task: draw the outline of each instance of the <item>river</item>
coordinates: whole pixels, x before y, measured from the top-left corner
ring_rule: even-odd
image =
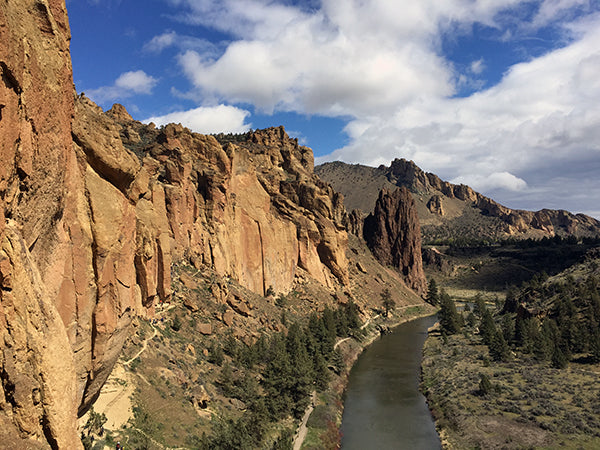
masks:
[[[414,320],[401,325],[369,346],[359,357],[351,370],[347,388],[341,428],[342,438],[342,450],[388,449],[433,450],[440,448],[440,441],[424,396],[419,391],[420,369],[423,345],[427,335],[427,329],[437,321],[434,316]]]

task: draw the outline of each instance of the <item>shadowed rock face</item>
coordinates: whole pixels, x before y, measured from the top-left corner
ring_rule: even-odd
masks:
[[[89,408],[110,373],[125,341],[133,315],[151,316],[156,299],[167,300],[171,294],[171,263],[184,258],[198,267],[207,266],[261,295],[271,286],[276,293],[289,291],[299,266],[330,289],[348,283],[346,254],[347,238],[342,198],[313,174],[313,153],[288,137],[282,127],[251,133],[239,142],[220,144],[214,137],[195,134],[175,124],[159,130],[134,121],[120,104],[106,113],[83,96],[75,96],[69,54],[70,34],[64,0],[10,0],[0,3],[0,363],[0,441],[16,448],[79,448],[75,417]]]
[[[363,233],[366,242],[375,256],[383,265],[395,267],[402,273],[408,286],[422,295],[426,289],[426,281],[422,266],[421,251],[421,238],[419,221],[413,199],[408,189],[403,187],[391,192],[385,189],[381,191],[377,200],[374,212],[365,219]]]

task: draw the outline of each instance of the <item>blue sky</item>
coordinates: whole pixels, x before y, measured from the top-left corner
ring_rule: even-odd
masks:
[[[600,216],[600,38],[600,0],[313,0],[300,2],[288,0],[67,0],[72,32],[71,48],[75,86],[107,110],[114,102],[123,103],[135,119],[157,123],[180,122],[197,132],[235,132],[283,124],[289,133],[314,150],[317,162],[336,160],[377,166],[401,157],[414,160],[420,167],[452,182],[464,183],[510,207],[528,209],[554,208]]]

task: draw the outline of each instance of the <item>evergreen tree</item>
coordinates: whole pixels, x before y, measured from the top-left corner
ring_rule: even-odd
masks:
[[[502,315],[501,325],[502,333],[506,342],[509,344],[512,343],[515,336],[515,322],[509,314]]]
[[[493,390],[493,387],[487,375],[483,373],[480,373],[479,391],[480,395],[487,396],[491,394]]]
[[[490,355],[494,361],[507,361],[510,357],[510,350],[506,341],[504,338],[503,334],[495,330],[494,332],[489,345],[489,351]]]
[[[548,332],[543,328],[547,328],[542,325],[541,330],[539,326],[532,328],[533,346],[533,353],[535,358],[540,361],[545,361],[549,359],[552,354],[553,346],[553,342]],[[539,322],[535,318],[533,323]]]
[[[335,316],[332,310],[327,306],[326,306],[323,312],[322,319],[325,332],[322,349],[325,355],[329,355],[333,350],[335,343],[337,330]]]
[[[345,368],[345,363],[342,355],[339,349],[335,349],[333,352],[332,357],[332,365],[334,370],[337,374],[341,374],[342,372]]]
[[[269,353],[269,360],[263,374],[263,384],[266,395],[266,405],[273,419],[277,419],[290,413],[293,405],[292,393],[292,386],[293,382],[291,365],[285,342],[282,336],[278,334],[271,338]]]
[[[568,359],[558,345],[555,345],[554,348],[552,355],[552,365],[554,368],[561,369],[567,367],[568,363]]]
[[[394,309],[395,307],[395,303],[391,296],[391,291],[387,288],[385,288],[383,292],[380,294],[384,310],[384,313],[385,317],[388,317],[390,311]]]
[[[344,310],[346,314],[348,326],[350,330],[355,330],[360,329],[361,323],[359,316],[359,308],[353,300],[350,300],[346,306],[345,306]]]
[[[440,310],[438,313],[439,320],[442,333],[449,335],[457,333],[461,329],[462,321],[458,313],[454,302],[446,292],[443,289],[440,294]]]
[[[325,359],[321,353],[315,353],[313,359],[313,370],[314,374],[315,384],[318,389],[322,391],[326,389],[328,385],[330,378],[330,373]]]
[[[474,301],[473,312],[481,318],[483,314],[487,309],[485,302],[481,294],[477,293],[474,298]]]
[[[506,297],[502,310],[502,314],[510,313],[514,313],[517,311],[518,303],[516,293],[512,288],[507,291]]]
[[[497,332],[496,327],[491,313],[488,309],[482,310],[481,321],[479,328],[479,332],[482,337],[483,342],[488,346],[491,344],[492,340]]]
[[[428,285],[428,290],[426,298],[426,301],[430,304],[436,306],[439,302],[439,295],[437,283],[436,284],[435,279],[431,278]]]

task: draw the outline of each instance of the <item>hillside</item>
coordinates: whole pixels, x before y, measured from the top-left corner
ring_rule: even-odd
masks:
[[[375,168],[362,165],[351,165],[341,162],[326,163],[316,167],[315,172],[318,176],[344,195],[345,206],[349,210],[358,209],[368,214],[373,210],[379,191],[383,188],[392,189],[403,186],[409,189],[415,200],[425,242],[473,241],[494,240],[510,237],[520,238],[573,235],[579,237],[600,235],[600,221],[582,214],[572,214],[565,211],[549,210],[545,209],[535,212],[526,211],[507,208],[476,192],[466,185],[454,185],[442,180],[434,174],[424,172],[411,161],[396,158],[389,167],[381,166]]]

